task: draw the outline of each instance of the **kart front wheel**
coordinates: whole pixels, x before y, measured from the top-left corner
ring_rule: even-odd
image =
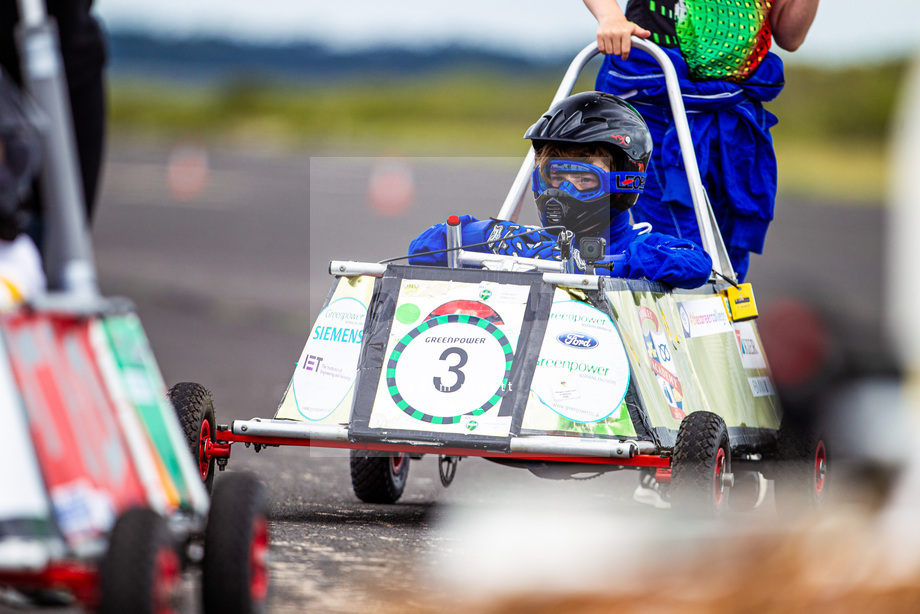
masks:
[[[256,477],[247,473],[232,473],[220,479],[213,493],[205,534],[202,568],[202,586],[203,610],[205,614],[253,614],[265,611],[268,597],[269,579],[268,558],[269,538],[266,489]]]
[[[671,484],[670,488],[672,508],[682,511],[710,516],[718,515],[726,508],[729,492],[728,484],[731,474],[731,459],[728,432],[722,417],[710,412],[698,411],[688,415],[682,420],[671,458]]]
[[[198,469],[202,481],[209,493],[212,489],[215,470],[215,460],[207,455],[207,444],[212,441],[216,431],[216,417],[211,393],[199,384],[191,382],[176,383],[169,391],[168,396],[184,432],[189,448]]]
[[[99,612],[103,614],[122,614],[128,612],[143,614],[171,614],[179,611],[177,601],[178,592],[181,585],[181,562],[175,548],[165,519],[150,509],[139,508],[126,511],[117,521],[112,531],[107,552],[100,566],[100,587]]]
[[[409,456],[405,453],[392,453],[363,450],[352,450],[350,456],[350,466],[353,489],[359,499],[367,503],[378,503],[391,504],[399,500],[405,488],[409,467]]]
[[[826,504],[828,496],[830,461],[827,443],[823,437],[784,422],[779,430],[777,455],[778,465],[778,472],[774,487],[777,511],[781,514],[795,515],[805,512],[820,510]]]

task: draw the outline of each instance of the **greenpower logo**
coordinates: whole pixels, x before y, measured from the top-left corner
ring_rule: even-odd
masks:
[[[510,341],[500,329],[486,319],[464,314],[452,314],[440,316],[426,320],[408,332],[393,348],[386,364],[385,377],[387,388],[391,398],[399,409],[414,419],[431,424],[445,425],[460,423],[464,416],[476,417],[483,414],[499,403],[504,395],[508,391],[514,352]],[[504,364],[502,378],[497,388],[482,404],[467,411],[462,411],[454,415],[438,416],[426,413],[412,406],[403,396],[399,389],[396,379],[396,373],[398,361],[413,340],[423,333],[437,326],[457,323],[472,326],[475,331],[491,335],[498,343]],[[465,378],[458,375],[458,382],[455,387],[459,387]],[[447,351],[459,352],[459,348],[451,348]],[[410,384],[417,385],[417,380],[412,380]],[[452,370],[456,371],[460,365],[456,365]],[[486,396],[490,391],[482,391]],[[443,392],[451,393],[453,389]]]
[[[480,293],[479,296],[481,300],[486,300],[490,298],[492,294],[491,290],[487,289],[483,289]]]

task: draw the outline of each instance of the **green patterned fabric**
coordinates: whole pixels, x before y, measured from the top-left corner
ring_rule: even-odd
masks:
[[[626,17],[652,32],[652,40],[660,45],[679,48],[689,68],[691,77],[698,80],[715,80],[744,81],[755,71],[770,49],[772,35],[768,17],[774,0],[629,0]]]

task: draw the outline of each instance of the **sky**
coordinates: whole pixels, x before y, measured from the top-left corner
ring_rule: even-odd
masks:
[[[318,41],[338,50],[361,49],[386,44],[424,47],[438,44],[465,43],[535,55],[553,55],[563,51],[577,50],[594,39],[596,22],[580,0],[468,0],[458,1],[404,0],[193,0],[158,0],[152,3],[135,0],[95,0],[96,13],[110,29],[139,29],[182,37],[197,35],[220,36],[265,42]],[[845,64],[869,61],[920,51],[920,0],[822,0],[815,22],[803,47],[788,59],[812,62]]]

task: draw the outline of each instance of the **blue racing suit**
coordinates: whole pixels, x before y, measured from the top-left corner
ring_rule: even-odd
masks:
[[[688,240],[653,232],[643,234],[629,224],[628,213],[621,213],[614,217],[607,233],[607,256],[596,264],[595,274],[634,279],[645,278],[683,288],[696,288],[708,280],[712,267],[711,257],[696,244]],[[467,246],[488,241],[496,241],[489,246],[464,247],[464,250],[541,259],[562,259],[555,236],[546,231],[536,229],[521,237],[505,239],[533,228],[508,221],[480,220],[468,215],[460,216],[462,244]],[[446,248],[446,224],[440,223],[426,230],[410,243],[410,264],[445,265],[447,261],[446,254],[414,255]]]
[[[740,83],[721,81],[694,81],[689,78],[687,66],[678,49],[665,48],[677,71],[702,180],[708,194],[736,273],[742,281],[748,269],[749,252],[762,253],[767,228],[773,217],[777,180],[777,170],[770,128],[776,124],[776,117],[764,109],[763,103],[774,99],[785,85],[782,59],[770,52],[750,78]],[[635,107],[647,122],[654,144],[654,151],[649,163],[644,192],[631,211],[636,222],[649,222],[658,230],[679,237],[701,242],[683,162],[668,100],[663,72],[657,62],[642,50],[634,49],[626,62],[617,56],[606,56],[597,78],[596,89],[622,97]]]

